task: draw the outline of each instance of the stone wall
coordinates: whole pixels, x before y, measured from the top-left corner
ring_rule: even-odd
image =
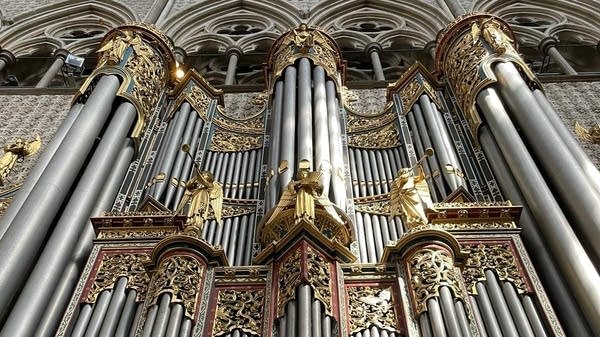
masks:
[[[600,121],[600,90],[600,82],[564,82],[560,83],[548,83],[544,85],[545,92],[549,100],[559,115],[597,167],[600,167],[600,144],[592,144],[578,137],[575,131],[575,121],[587,128],[598,125]]]

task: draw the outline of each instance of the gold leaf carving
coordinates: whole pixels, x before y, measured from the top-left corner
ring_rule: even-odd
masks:
[[[301,284],[301,249],[297,249],[292,253],[283,261],[279,270],[279,280],[277,310],[277,317],[281,317],[285,312],[284,308],[287,302],[295,298],[295,290],[297,286]]]
[[[257,336],[261,335],[265,296],[265,289],[219,289],[218,295],[216,311],[213,332],[213,336],[217,336],[238,329]]]
[[[397,128],[393,122],[382,128],[366,133],[355,134],[349,135],[348,142],[349,146],[361,148],[373,148],[375,149],[390,148],[399,146],[399,133]]]
[[[327,313],[331,315],[332,312],[331,307],[332,296],[331,285],[331,272],[329,263],[319,254],[309,247],[308,246],[307,251],[308,277],[309,283],[312,287],[314,291],[314,297],[319,300],[324,304]]]
[[[156,304],[160,295],[164,293],[171,293],[171,303],[181,303],[185,311],[185,315],[193,320],[199,300],[199,295],[200,283],[204,268],[199,261],[190,256],[182,255],[170,256],[162,260],[153,278],[149,292],[152,300],[152,304]]]
[[[128,277],[127,288],[136,289],[136,301],[141,302],[145,299],[147,288],[150,278],[143,264],[149,257],[144,253],[128,253],[108,254],[108,253],[103,256],[93,283],[87,297],[86,302],[91,303],[95,303],[97,297],[102,291],[113,288],[118,278],[123,277]]]
[[[212,139],[212,143],[210,147],[210,151],[227,152],[235,152],[244,151],[261,148],[263,144],[262,136],[256,135],[241,135],[234,133],[217,130],[214,134]]]
[[[391,328],[396,330],[398,325],[396,316],[394,310],[394,304],[392,292],[392,287],[378,286],[353,286],[347,288],[347,294],[349,303],[348,312],[350,320],[350,332],[353,334],[368,328],[372,325],[382,328]]]

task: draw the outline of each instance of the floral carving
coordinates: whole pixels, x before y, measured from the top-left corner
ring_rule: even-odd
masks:
[[[184,308],[186,317],[193,319],[198,302],[200,283],[204,268],[193,256],[180,255],[170,256],[162,260],[154,276],[149,293],[152,299],[152,304],[156,303],[160,295],[164,293],[171,293],[171,303],[181,303]]]
[[[120,253],[116,254],[105,254],[100,262],[97,273],[89,291],[86,302],[91,303],[95,303],[97,297],[102,291],[113,288],[118,278],[123,277],[128,277],[127,287],[137,291],[136,301],[140,302],[145,299],[147,288],[150,278],[143,264],[148,258],[147,253]]]
[[[295,288],[301,284],[301,249],[297,249],[292,253],[283,261],[279,270],[279,279],[277,311],[277,317],[284,315],[284,307],[287,302],[295,297]]]
[[[308,280],[314,291],[314,297],[319,300],[324,304],[327,313],[331,315],[331,302],[332,298],[331,283],[331,273],[329,263],[319,254],[309,247],[307,250]]]
[[[347,288],[347,293],[349,305],[348,310],[350,321],[350,332],[353,334],[368,328],[373,325],[383,328],[390,328],[396,330],[397,324],[397,320],[394,309],[394,304],[391,286],[353,286]]]
[[[399,146],[399,133],[397,128],[394,123],[391,123],[386,126],[368,133],[353,134],[348,136],[348,145],[351,146],[361,148],[372,148],[376,149],[389,148]]]
[[[262,325],[265,297],[265,293],[264,289],[219,289],[213,332],[213,336],[217,336],[226,333],[230,332],[235,329],[240,329],[244,332],[259,336],[262,331]]]
[[[236,152],[249,150],[261,148],[263,144],[262,136],[256,135],[241,135],[234,133],[217,130],[214,134],[212,139],[212,143],[210,147],[210,151],[229,152]]]

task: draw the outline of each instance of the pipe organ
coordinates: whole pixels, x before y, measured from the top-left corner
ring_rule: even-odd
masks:
[[[131,24],[111,30],[102,41],[99,65],[76,95],[66,129],[33,185],[33,192],[6,214],[15,214],[4,237],[23,237],[27,247],[0,242],[0,305],[4,322],[0,336],[89,337],[93,336],[356,337],[389,337],[564,336],[578,330],[580,336],[599,334],[598,246],[592,243],[598,232],[598,172],[566,136],[538,81],[517,54],[509,25],[487,14],[471,14],[456,20],[439,34],[434,70],[417,63],[384,90],[349,90],[345,85],[345,63],[336,42],[322,30],[303,24],[282,35],[272,46],[265,64],[266,89],[259,93],[222,93],[191,68],[183,78],[175,78],[176,64],[171,40],[153,25]]]

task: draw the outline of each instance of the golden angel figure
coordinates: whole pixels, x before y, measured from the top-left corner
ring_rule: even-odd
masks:
[[[411,168],[402,168],[398,173],[398,177],[394,179],[390,193],[390,212],[392,216],[396,216],[401,215],[408,228],[412,228],[419,225],[427,224],[428,220],[424,209],[431,209],[433,204],[430,194],[429,189],[423,169],[419,166],[418,168],[419,172],[415,177]]]
[[[204,223],[208,218],[211,207],[216,220],[220,224],[222,220],[223,189],[221,184],[215,181],[211,172],[196,170],[195,176],[188,181],[185,186],[185,193],[175,212],[180,213],[189,201],[189,205],[187,213],[187,219],[185,231],[199,236],[202,230]]]
[[[473,41],[475,45],[480,36],[486,41],[494,52],[498,54],[502,54],[509,50],[513,49],[512,43],[513,41],[501,28],[500,24],[492,19],[488,19],[477,23],[473,23],[471,27],[471,33]]]
[[[39,135],[37,135],[34,141],[27,142],[21,138],[17,138],[14,143],[3,146],[4,152],[3,157],[0,157],[0,186],[4,185],[4,183],[15,164],[26,156],[36,153],[41,148],[41,140]]]

